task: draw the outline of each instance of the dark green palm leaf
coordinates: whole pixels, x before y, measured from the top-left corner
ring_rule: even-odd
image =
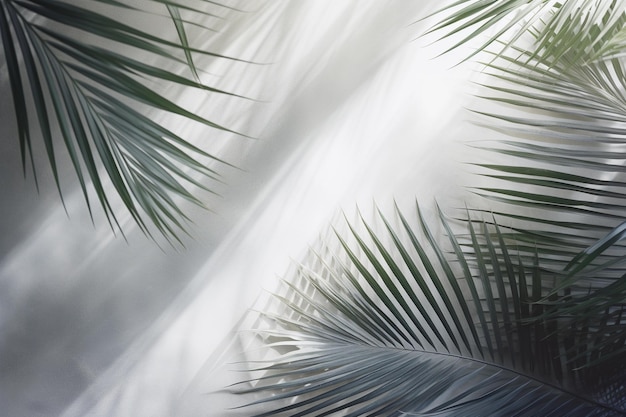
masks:
[[[203,205],[191,190],[206,189],[196,178],[198,173],[216,180],[219,176],[212,166],[225,163],[194,146],[170,130],[154,122],[148,114],[151,109],[172,113],[216,129],[231,131],[225,127],[190,112],[154,90],[154,82],[174,84],[214,93],[233,94],[202,84],[193,60],[193,53],[224,58],[220,55],[192,48],[189,43],[181,10],[207,16],[212,15],[205,5],[213,3],[201,1],[184,5],[168,1],[159,1],[169,13],[180,42],[168,40],[128,25],[97,11],[66,1],[7,0],[0,3],[0,24],[5,61],[7,65],[14,104],[24,168],[28,156],[32,166],[34,141],[41,135],[59,192],[58,159],[59,147],[65,148],[78,178],[90,211],[92,207],[88,197],[91,185],[110,223],[119,225],[107,183],[111,183],[121,201],[143,231],[151,235],[152,226],[169,239],[178,239],[178,233],[185,230],[185,216],[178,201],[181,197],[198,205]],[[148,14],[126,4],[108,0],[97,1],[112,9],[126,9],[125,13]],[[186,62],[195,80],[167,68],[182,68]],[[152,57],[159,64],[151,64]]]
[[[586,271],[602,267],[605,279],[619,280],[626,271],[623,266],[624,248],[618,243],[623,239],[622,225],[626,217],[623,168],[626,133],[623,124],[626,119],[626,75],[623,68],[623,57],[577,65],[574,61],[576,50],[561,57],[558,63],[546,63],[540,56],[514,48],[515,59],[507,54],[488,65],[493,72],[492,82],[483,86],[494,93],[483,97],[491,103],[501,104],[501,111],[478,112],[496,121],[487,125],[509,136],[490,147],[482,149],[508,156],[509,164],[479,164],[482,175],[492,179],[491,184],[475,188],[475,192],[490,199],[493,209],[515,229],[516,239],[532,240],[541,257],[550,257],[554,270],[568,269],[569,275],[581,280],[579,285],[595,287],[593,278],[582,279]],[[570,265],[573,248],[587,247],[604,236],[607,243],[600,249],[575,260],[576,266]],[[549,248],[570,248],[560,256],[544,252]]]
[[[384,226],[381,230],[368,223],[349,224],[345,234],[338,232],[292,276],[265,318],[268,329],[257,331],[269,349],[287,350],[253,371],[259,376],[233,388],[237,393],[258,398],[247,405],[253,415],[325,416],[341,412],[345,416],[382,415],[402,416],[415,415],[625,415],[621,382],[624,376],[623,362],[626,352],[624,343],[623,298],[615,286],[624,287],[624,279],[598,290],[581,293],[575,285],[556,290],[554,275],[544,273],[535,261],[525,265],[510,249],[499,227],[484,224],[476,231],[472,222],[467,223],[469,241],[456,239],[459,232],[448,234],[453,256],[446,256],[418,211],[416,229],[398,209],[398,227],[381,215]],[[450,232],[453,228],[441,215],[442,226]]]

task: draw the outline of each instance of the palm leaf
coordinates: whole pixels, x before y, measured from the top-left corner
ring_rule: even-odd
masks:
[[[434,15],[440,19],[426,34],[444,32],[440,39],[460,37],[445,53],[476,40],[478,45],[466,60],[496,44],[500,43],[499,55],[503,53],[511,47],[527,42],[529,33],[534,33],[532,50],[556,61],[562,56],[574,50],[578,50],[577,62],[582,64],[623,54],[624,24],[626,20],[626,4],[619,0],[599,2],[594,0],[486,0],[482,1],[460,0],[437,11]],[[587,46],[583,49],[579,48],[581,44]]]
[[[364,222],[349,224],[345,233],[337,232],[287,279],[284,289],[276,298],[276,303],[263,314],[268,327],[257,332],[268,348],[281,352],[252,367],[257,376],[232,388],[239,394],[257,397],[247,405],[255,416],[361,415],[622,415],[626,413],[621,382],[624,375],[623,362],[624,354],[623,293],[617,296],[610,287],[582,294],[574,285],[554,292],[554,276],[543,272],[536,262],[526,265],[510,250],[499,227],[482,223],[482,232],[467,222],[468,239],[458,240],[459,230],[448,235],[453,258],[436,242],[418,208],[416,225],[423,233],[410,226],[406,216],[398,210],[398,227],[380,214],[384,227],[380,229]],[[443,229],[452,231],[452,226],[441,214]],[[576,313],[568,309],[580,305]]]
[[[556,63],[514,47],[515,58],[505,55],[487,65],[492,71],[492,81],[483,87],[493,93],[482,97],[488,101],[500,105],[501,111],[476,111],[492,120],[486,125],[509,136],[490,147],[480,146],[483,150],[507,156],[508,164],[479,164],[480,174],[492,180],[490,184],[475,188],[476,193],[489,199],[499,219],[508,218],[518,242],[523,238],[541,248],[539,256],[551,258],[552,267],[558,269],[568,268],[569,274],[578,276],[599,265],[605,270],[604,279],[619,279],[623,273],[623,247],[618,243],[623,239],[624,203],[623,150],[626,134],[622,125],[626,119],[626,75],[623,69],[623,58],[602,60],[579,66],[573,60],[577,51],[566,54]],[[590,245],[604,236],[605,244],[579,258],[571,259],[576,251]],[[595,285],[591,279],[581,280],[581,285]],[[560,255],[553,251],[561,247]]]
[[[191,48],[189,42],[181,9],[210,17],[203,1],[183,5],[169,1],[159,1],[169,12],[180,43],[164,39],[111,18],[105,14],[65,1],[10,0],[0,3],[0,24],[4,57],[8,70],[17,123],[23,165],[26,173],[28,157],[34,173],[33,150],[35,139],[41,134],[53,175],[60,193],[61,186],[58,174],[59,147],[65,148],[77,176],[90,212],[89,188],[93,187],[98,200],[111,225],[121,229],[107,183],[111,183],[121,201],[143,231],[149,235],[154,227],[169,239],[179,239],[178,234],[186,229],[184,222],[186,218],[178,202],[182,198],[202,206],[192,189],[208,190],[197,178],[198,174],[217,180],[219,176],[214,166],[226,163],[205,152],[170,130],[154,122],[149,115],[151,109],[175,114],[212,128],[229,131],[226,127],[201,117],[183,108],[154,89],[155,82],[173,84],[220,94],[233,94],[201,83],[192,55],[197,53],[224,59],[221,55]],[[112,9],[126,9],[125,13],[147,14],[130,6],[112,0],[97,0]],[[196,81],[167,68],[183,67],[186,61]],[[156,64],[149,63],[153,56]]]

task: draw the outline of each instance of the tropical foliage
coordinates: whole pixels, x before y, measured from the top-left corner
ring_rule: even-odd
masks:
[[[350,221],[333,233],[284,282],[283,288],[261,315],[263,322],[254,333],[268,347],[267,356],[249,365],[254,377],[232,388],[236,393],[251,396],[246,406],[256,415],[396,415],[560,415],[625,415],[626,339],[625,325],[626,277],[624,246],[623,164],[626,79],[623,68],[625,5],[622,1],[459,1],[435,15],[444,17],[430,31],[461,39],[452,47],[478,42],[470,58],[481,52],[490,80],[483,85],[483,105],[476,108],[480,123],[499,132],[501,140],[481,146],[483,154],[492,152],[506,156],[501,164],[473,162],[484,181],[471,191],[484,197],[484,205],[462,211],[457,225],[440,213],[439,219],[448,243],[442,244],[419,210],[414,220],[396,207],[395,222],[379,211],[379,221]]]
[[[624,411],[624,332],[622,320],[623,281],[595,290],[581,291],[576,282],[555,289],[555,272],[543,270],[538,261],[525,262],[507,246],[505,235],[497,225],[466,223],[471,236],[461,239],[441,214],[441,223],[448,236],[448,246],[455,255],[451,259],[428,227],[418,207],[416,225],[397,209],[397,227],[380,213],[383,232],[367,222],[348,222],[348,231],[332,233],[286,281],[272,306],[263,313],[266,324],[259,333],[268,346],[282,353],[255,363],[253,370],[260,373],[253,386],[236,388],[238,393],[257,397],[248,405],[264,407],[267,402],[278,404],[254,415],[350,415],[622,415]]]
[[[178,85],[213,93],[230,94],[203,84],[193,59],[194,55],[224,57],[193,48],[187,38],[186,26],[198,23],[184,21],[181,11],[205,18],[211,16],[210,10],[225,7],[201,0],[193,2],[149,1],[146,7],[169,14],[169,21],[179,39],[167,39],[112,17],[113,13],[134,16],[139,20],[149,12],[116,1],[98,0],[82,6],[70,1],[4,0],[0,4],[0,27],[5,61],[8,72],[15,111],[20,149],[25,173],[29,160],[34,174],[33,143],[41,137],[55,181],[62,192],[58,172],[59,154],[66,152],[76,173],[90,212],[89,187],[93,190],[112,227],[121,229],[106,184],[110,182],[129,213],[145,233],[150,234],[151,226],[167,237],[177,239],[184,226],[185,215],[178,200],[182,198],[199,205],[203,204],[195,194],[206,187],[197,178],[197,173],[217,180],[218,173],[208,161],[224,162],[206,153],[164,126],[154,121],[154,111],[169,112],[216,129],[229,130],[183,108],[159,92],[162,85]],[[192,73],[188,77],[179,70],[186,66]],[[204,27],[208,35],[212,28]],[[139,56],[136,51],[148,53]]]
[[[454,39],[451,49],[474,44],[466,59],[480,57],[490,78],[483,86],[483,105],[474,109],[480,123],[502,135],[499,141],[481,146],[481,152],[506,156],[500,164],[472,161],[483,181],[472,190],[484,203],[459,212],[453,222],[438,210],[437,224],[429,223],[418,206],[414,213],[396,207],[392,217],[380,210],[371,222],[360,218],[337,225],[284,282],[282,289],[259,316],[262,324],[252,332],[266,347],[261,361],[248,363],[253,377],[231,388],[242,396],[243,409],[258,416],[349,415],[533,415],[626,415],[626,337],[626,269],[624,265],[624,158],[626,110],[625,34],[626,3],[622,1],[490,0],[460,0],[431,16],[440,20],[426,35]],[[218,172],[201,159],[224,163],[150,118],[149,111],[165,111],[222,131],[229,129],[188,111],[154,89],[162,81],[219,94],[232,94],[206,85],[193,57],[213,54],[193,48],[188,41],[186,13],[208,16],[215,3],[201,0],[183,3],[160,0],[147,1],[165,14],[177,37],[169,40],[114,19],[98,9],[138,14],[146,12],[113,0],[93,0],[88,8],[69,1],[0,0],[0,33],[15,111],[23,166],[35,169],[33,148],[40,137],[60,192],[62,187],[58,172],[59,147],[68,155],[90,210],[90,185],[113,228],[120,225],[105,185],[110,182],[132,217],[147,235],[153,228],[176,240],[186,218],[177,201],[182,198],[201,205],[193,190],[206,189],[196,173],[218,179]],[[133,57],[135,49],[150,53],[159,65]]]

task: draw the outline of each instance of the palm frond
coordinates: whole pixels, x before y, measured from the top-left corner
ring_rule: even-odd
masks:
[[[209,16],[202,1],[181,6],[177,2],[159,1],[169,12],[180,42],[165,39],[107,16],[106,12],[64,1],[8,0],[0,3],[0,24],[4,57],[8,70],[25,173],[29,159],[36,177],[33,161],[33,144],[40,133],[57,186],[61,190],[57,164],[60,147],[64,147],[74,168],[91,214],[92,208],[88,195],[91,186],[111,225],[121,228],[105,183],[110,182],[129,213],[144,232],[150,235],[152,226],[169,239],[177,239],[186,218],[178,200],[182,198],[199,205],[203,204],[188,188],[210,190],[196,179],[198,173],[216,180],[220,175],[206,160],[221,164],[226,163],[194,146],[190,142],[152,120],[149,111],[154,110],[172,113],[216,129],[231,131],[225,127],[190,112],[156,91],[155,83],[175,84],[212,93],[233,94],[201,83],[192,56],[198,54],[228,58],[190,47],[180,8]],[[144,13],[128,5],[110,0],[97,0],[102,6],[127,13]],[[187,62],[196,81],[167,68],[182,67]],[[154,64],[150,63],[151,56],[156,58]]]
[[[620,244],[625,215],[624,198],[623,156],[626,134],[623,125],[626,118],[626,74],[623,69],[623,58],[614,58],[581,65],[576,64],[577,51],[573,50],[556,61],[513,47],[514,52],[502,56],[487,65],[492,71],[491,81],[482,86],[492,93],[483,96],[489,103],[498,105],[497,110],[476,111],[492,120],[486,125],[508,135],[491,147],[480,146],[485,151],[506,155],[508,164],[477,164],[481,169],[480,174],[492,179],[492,185],[477,186],[474,192],[489,199],[499,219],[508,218],[518,242],[523,238],[534,245],[526,248],[529,255],[540,246],[540,256],[551,259],[552,267],[558,269],[568,268],[570,275],[580,276],[585,270],[604,269],[604,279],[619,280],[624,272],[624,248]],[[604,237],[606,244],[580,258],[575,258],[576,266],[569,265],[575,252]],[[581,280],[581,285],[595,285],[593,279]],[[561,248],[560,255],[553,251]]]
[[[499,55],[512,47],[531,40],[534,42],[533,51],[543,54],[544,60],[548,55],[555,61],[575,49],[579,54],[577,59],[580,64],[621,55],[624,51],[621,47],[625,32],[624,25],[626,21],[626,4],[622,1],[571,0],[567,1],[547,0],[489,0],[481,1],[461,0],[437,11],[434,15],[443,16],[427,33],[444,33],[440,39],[461,37],[446,52],[473,41],[479,42],[477,47],[466,59],[470,58],[496,44],[500,43]],[[579,48],[581,44],[587,46],[583,49]],[[527,37],[530,32],[534,37]]]
[[[382,225],[349,223],[346,232],[336,232],[287,280],[273,307],[263,314],[268,327],[256,331],[268,348],[279,352],[252,368],[257,376],[232,388],[235,392],[256,397],[246,406],[255,416],[284,415],[406,416],[418,415],[623,415],[626,411],[623,396],[625,341],[623,293],[615,294],[612,286],[583,292],[573,285],[555,291],[555,275],[543,271],[536,258],[527,264],[510,248],[498,225],[466,223],[467,238],[459,240],[460,233],[440,214],[441,224],[446,231],[452,256],[438,243],[419,210],[413,222],[397,209],[397,227],[380,213]]]

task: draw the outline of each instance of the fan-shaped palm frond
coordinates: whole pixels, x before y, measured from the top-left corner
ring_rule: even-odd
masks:
[[[116,214],[105,186],[104,176],[108,177],[123,203],[142,230],[150,235],[150,223],[170,239],[183,229],[185,216],[176,200],[181,197],[201,206],[200,199],[187,189],[190,185],[206,189],[188,169],[217,179],[218,173],[197,158],[211,158],[223,163],[150,118],[146,110],[153,109],[172,113],[217,129],[228,129],[188,111],[155,90],[156,83],[176,84],[209,92],[230,94],[200,83],[192,54],[214,54],[192,48],[188,41],[181,9],[205,16],[211,15],[205,6],[211,2],[200,1],[183,6],[177,2],[161,1],[155,3],[167,7],[180,42],[165,39],[107,16],[107,10],[128,14],[149,15],[129,5],[109,0],[98,0],[90,6],[63,1],[3,0],[0,4],[0,27],[4,57],[8,70],[16,117],[24,170],[27,165],[26,158],[33,160],[33,142],[40,134],[60,193],[57,156],[60,145],[66,149],[91,212],[88,192],[89,180],[110,223],[118,223]],[[169,69],[175,64],[188,62],[197,81]],[[154,64],[150,63],[150,55],[159,59]]]
[[[360,226],[349,224],[349,233],[339,233],[297,271],[296,276],[288,278],[273,310],[264,313],[268,328],[259,332],[268,347],[287,351],[255,369],[261,375],[246,387],[239,387],[237,392],[260,397],[247,406],[274,404],[269,410],[254,415],[341,415],[352,416],[375,415],[623,415],[626,411],[623,388],[625,344],[623,291],[613,291],[625,285],[624,278],[604,288],[584,291],[573,285],[557,290],[555,275],[542,270],[536,260],[525,264],[508,246],[498,226],[482,223],[480,232],[468,222],[469,238],[458,240],[447,221],[441,216],[454,256],[451,260],[428,228],[418,209],[417,229],[398,209],[399,227],[381,215],[384,232],[364,222]]]

